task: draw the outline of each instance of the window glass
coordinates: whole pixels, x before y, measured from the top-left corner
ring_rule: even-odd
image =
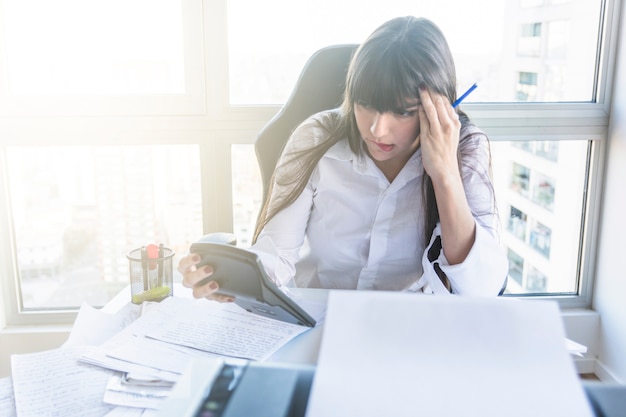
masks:
[[[592,101],[593,97],[601,0],[576,0],[560,2],[538,0],[512,1],[488,0],[477,2],[454,0],[431,1],[423,0],[392,0],[381,3],[351,0],[342,2],[322,0],[313,3],[288,0],[271,0],[260,2],[241,0],[227,0],[230,89],[230,103],[234,105],[257,104],[280,104],[285,102],[307,58],[320,48],[335,43],[359,43],[384,21],[396,16],[411,15],[427,17],[440,26],[448,40],[456,62],[459,91],[477,82],[479,87],[466,102],[567,101]],[[535,74],[524,80],[518,78],[518,74]],[[282,13],[267,13],[267,10],[280,10]]]
[[[194,145],[156,145],[152,146],[112,146],[8,147],[7,157],[22,303],[24,310],[76,307],[86,302],[94,306],[103,305],[129,283],[129,267],[126,255],[131,249],[153,243],[163,243],[179,255],[184,253],[202,229],[201,195],[198,147]]]
[[[589,143],[584,141],[570,141],[548,142],[544,141],[518,142],[499,142],[491,142],[494,184],[502,228],[502,242],[509,251],[510,274],[514,279],[509,281],[507,292],[511,294],[521,294],[551,292],[556,293],[576,293],[578,286],[578,276],[579,254],[582,235],[585,190],[587,175],[587,157]]]
[[[6,48],[8,90],[11,95],[55,95],[68,96],[83,95],[182,94],[185,88],[182,24],[182,0],[3,0],[1,20]]]
[[[254,145],[248,144],[242,144],[231,146],[232,164],[233,226],[234,233],[237,237],[237,245],[243,247],[247,247],[251,245],[257,217],[262,203],[262,185],[261,176],[255,152]]]

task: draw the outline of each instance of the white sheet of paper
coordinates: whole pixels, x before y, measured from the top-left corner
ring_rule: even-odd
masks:
[[[107,356],[130,363],[164,371],[180,375],[185,369],[191,359],[200,357],[217,356],[216,354],[201,351],[187,347],[163,342],[158,340],[142,337],[134,337],[134,340],[112,349],[107,352]],[[170,378],[165,378],[165,380],[173,380]],[[149,373],[153,376],[153,371]]]
[[[103,399],[106,403],[119,406],[134,407],[142,409],[150,408],[151,409],[158,409],[168,397],[170,389],[143,387],[139,388],[125,385],[121,383],[121,374],[115,374],[109,379]]]
[[[94,349],[88,351],[79,358],[80,361],[119,371],[126,372],[138,373],[169,381],[176,381],[180,375],[178,371],[189,359],[184,356],[188,353],[192,357],[203,354],[203,352],[193,351],[189,348],[167,344],[157,340],[145,338],[144,334],[155,328],[162,326],[172,317],[188,307],[189,300],[171,297],[160,303],[151,303],[148,308],[144,309],[144,314],[104,343]]]
[[[397,417],[421,415],[433,416],[496,417],[552,417],[556,416],[593,417],[564,341],[564,332],[557,304],[549,301],[522,301],[503,298],[440,297],[388,292],[332,291],[329,297],[329,305],[318,365],[307,410],[307,417],[348,416],[362,417],[387,415]]]
[[[254,360],[265,360],[286,343],[309,328],[267,318],[247,312],[236,304],[211,302],[203,299],[186,301],[188,308],[179,310],[177,315],[170,315],[169,320],[157,328],[155,327],[145,333],[146,336],[169,343],[193,348],[221,355]]]
[[[580,356],[578,357],[582,357],[585,355],[583,354],[587,352],[587,347],[572,340],[568,339],[566,339],[566,346],[568,351],[573,355]]]
[[[157,417],[157,411],[152,409],[145,409],[130,407],[124,407],[120,406],[115,408],[105,415],[104,417]]]
[[[84,346],[89,345],[96,346],[101,344],[119,332],[138,318],[141,310],[140,306],[129,303],[114,314],[106,313],[83,302],[74,323],[69,338],[63,347],[74,346]]]
[[[2,417],[15,417],[17,416],[15,408],[15,404],[13,392],[13,386],[11,377],[5,377],[0,379],[0,411],[2,411]]]
[[[180,374],[152,367],[141,365],[112,357],[107,354],[111,351],[102,347],[98,347],[82,355],[78,360],[82,362],[91,364],[116,371],[125,372],[138,373],[152,377],[156,379],[161,379],[167,381],[175,382],[180,376]],[[164,361],[160,358],[157,363],[161,363]]]
[[[198,300],[186,298],[170,297],[144,311],[143,315],[96,349],[80,357],[81,361],[121,371],[142,373],[170,381],[176,381],[181,372],[192,358],[219,355],[258,360],[264,360],[299,334],[309,330],[309,327],[295,325],[266,318],[247,312],[234,304],[222,304],[202,299]],[[234,362],[242,359],[228,359]]]
[[[85,348],[81,347],[69,347],[65,348],[33,353],[11,355],[11,362],[15,401],[17,414],[21,417],[64,416],[101,417],[111,410],[113,406],[103,403],[103,396],[111,372],[92,365],[77,363],[78,356],[82,354]]]

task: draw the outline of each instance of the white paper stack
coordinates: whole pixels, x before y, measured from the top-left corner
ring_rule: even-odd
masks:
[[[558,305],[554,302],[533,300],[523,301],[501,298],[438,297],[386,292],[336,291],[330,294],[327,316],[318,365],[306,417],[349,416],[429,416],[586,417],[593,415],[567,349]]]

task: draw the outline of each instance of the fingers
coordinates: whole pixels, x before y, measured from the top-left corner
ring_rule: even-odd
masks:
[[[444,96],[440,94],[432,93],[426,88],[420,90],[421,107],[423,110],[424,115],[428,120],[428,128],[439,131],[439,127],[446,131],[449,127],[454,127],[458,122],[458,115],[456,111],[451,105],[448,99]],[[423,122],[421,118],[419,122]],[[420,111],[420,116],[423,114]]]
[[[178,271],[183,275],[189,270],[195,270],[195,266],[201,259],[200,255],[196,254],[189,254],[180,259],[178,266]]]
[[[434,182],[442,180],[458,170],[457,151],[461,125],[458,115],[446,97],[423,88],[420,92],[421,105],[419,110],[420,130],[420,145],[422,149],[422,162],[425,170]]]
[[[189,254],[179,260],[178,270],[183,276],[183,286],[190,288],[194,287],[200,281],[213,273],[213,269],[209,264],[198,268],[197,264],[201,261],[201,256],[197,254]]]
[[[439,120],[437,108],[435,104],[434,100],[437,96],[433,97],[433,96],[428,89],[422,88],[420,91],[421,106],[420,107],[420,114],[424,113],[423,114],[427,120],[429,125],[432,123],[437,123]]]
[[[193,287],[193,296],[196,298],[206,298],[210,300],[221,302],[234,302],[234,297],[227,295],[222,294],[218,294],[219,286],[216,281],[210,280],[206,283],[202,282]]]
[[[182,283],[184,287],[193,289],[193,294],[194,298],[205,298],[221,302],[230,302],[234,301],[234,297],[216,293],[219,289],[217,282],[208,278],[214,273],[212,265],[206,265],[199,267],[197,265],[201,260],[201,256],[197,254],[189,254],[179,260],[178,270],[183,276]]]

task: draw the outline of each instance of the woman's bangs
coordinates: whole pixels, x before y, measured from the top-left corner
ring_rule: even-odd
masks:
[[[394,112],[404,108],[407,103],[415,101],[419,94],[419,85],[416,85],[414,77],[405,70],[405,66],[393,62],[389,59],[382,59],[370,62],[362,67],[361,71],[355,72],[351,82],[350,90],[352,94],[351,98],[353,102],[370,107],[380,112]]]

